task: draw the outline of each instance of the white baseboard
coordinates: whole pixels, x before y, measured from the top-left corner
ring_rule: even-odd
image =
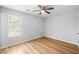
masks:
[[[79,43],[69,41],[58,38],[53,37],[49,36],[44,36],[46,37],[58,40],[65,42],[66,42],[77,45],[79,46]]]
[[[42,37],[44,36],[36,36],[38,37],[34,37],[30,39],[17,42],[4,46],[0,47],[0,49],[6,48],[11,46],[19,44],[25,42],[32,40],[34,40]]]

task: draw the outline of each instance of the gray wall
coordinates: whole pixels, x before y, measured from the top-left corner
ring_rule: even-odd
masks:
[[[1,13],[6,13],[5,16],[7,13],[11,14],[18,15],[22,16],[22,28],[23,34],[24,35],[10,38],[8,38],[8,23],[7,25],[8,19],[7,21],[6,15],[1,21],[1,36],[2,40],[1,38],[2,45],[1,43],[2,47],[6,47],[6,46],[11,44],[15,42],[26,40],[36,37],[43,36],[44,34],[44,29],[43,31],[44,25],[43,27],[44,22],[43,24],[44,20],[41,19],[41,18],[31,15],[23,13],[13,10],[5,8],[2,7],[1,9]]]
[[[73,12],[65,13],[57,15],[54,16],[54,15],[46,19],[46,36],[48,36],[54,38],[61,39],[72,42],[76,42],[77,44],[78,40],[76,36],[77,26],[77,12],[75,11]]]
[[[78,26],[78,30],[77,30],[79,34],[79,10],[78,12],[78,22],[77,20],[78,24],[77,22]]]
[[[1,46],[1,12],[0,13],[0,48]],[[1,10],[1,7],[0,9]]]
[[[78,12],[78,16],[77,20],[78,18],[77,23],[77,33],[79,33],[79,10]],[[79,42],[79,34],[77,34],[78,44]]]

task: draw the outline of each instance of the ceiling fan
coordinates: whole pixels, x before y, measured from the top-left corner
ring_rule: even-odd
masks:
[[[53,10],[55,8],[51,5],[39,5],[37,6],[41,9],[37,10],[33,10],[33,12],[40,11],[39,15],[46,13],[48,14],[52,13],[48,10]],[[27,11],[29,11],[28,9]]]

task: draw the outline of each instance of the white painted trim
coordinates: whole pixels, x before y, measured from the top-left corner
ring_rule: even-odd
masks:
[[[0,47],[0,49],[9,47],[15,45],[25,42],[32,40],[34,40],[42,37],[44,36],[36,36],[38,37],[34,37],[30,39],[17,42],[4,46]]]
[[[79,43],[69,41],[58,38],[53,37],[49,36],[44,36],[46,37],[58,40],[65,42],[66,42],[77,45],[79,46]]]

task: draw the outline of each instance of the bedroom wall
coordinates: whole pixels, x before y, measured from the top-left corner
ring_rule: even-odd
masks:
[[[0,48],[1,46],[1,12],[0,13]],[[0,9],[1,10],[1,7]]]
[[[18,15],[22,16],[22,29],[23,33],[22,36],[18,36],[9,38],[8,35],[8,23],[7,25],[8,21],[6,17],[6,16],[1,20],[1,42],[2,42],[1,46],[4,47],[5,47],[16,42],[27,40],[31,39],[42,36],[44,35],[44,31],[43,29],[44,27],[43,26],[44,22],[43,24],[44,20],[42,20],[42,18],[28,14],[17,11],[5,8],[1,7],[1,13],[5,13],[5,16],[7,13],[11,14]]]
[[[77,33],[79,33],[79,9],[78,11],[78,16],[77,20],[78,18],[77,23]],[[78,44],[79,42],[79,34],[77,34]]]
[[[78,19],[77,13],[75,10],[74,12],[70,12],[57,15],[54,16],[54,15],[50,17],[49,16],[46,20],[46,36],[53,38],[54,38],[66,41],[76,43],[78,43],[78,40],[76,36],[77,31],[76,33],[77,29],[77,19],[78,21],[77,17]]]
[[[78,26],[77,28],[78,28],[77,32],[78,31],[79,34],[79,11],[78,12],[78,22],[77,20],[78,24],[77,22]]]

